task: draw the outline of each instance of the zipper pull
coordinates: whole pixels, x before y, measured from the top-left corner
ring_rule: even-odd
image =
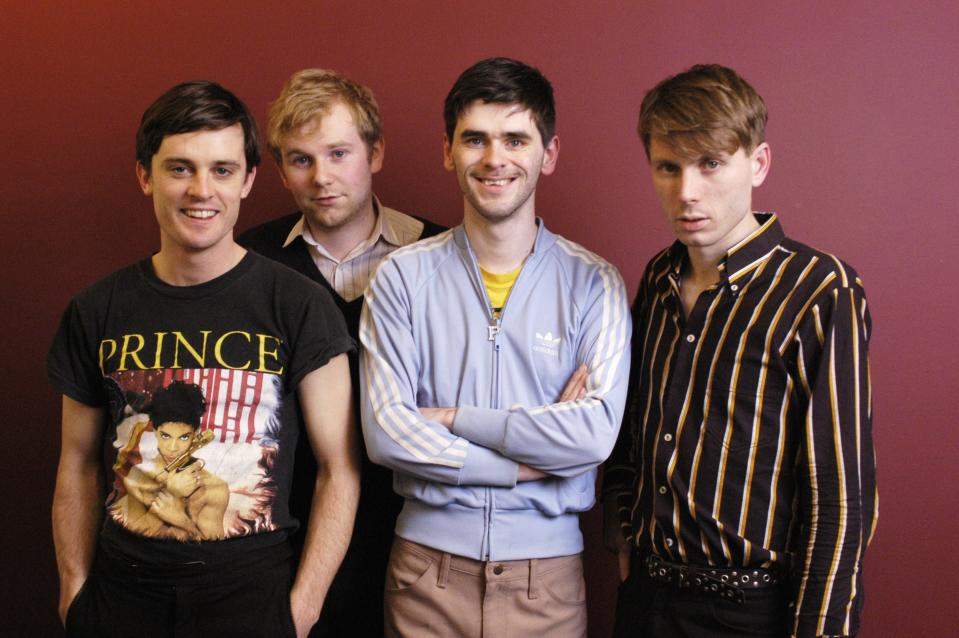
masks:
[[[501,329],[499,325],[494,324],[492,325],[488,325],[488,341],[495,341],[495,336],[499,333]]]

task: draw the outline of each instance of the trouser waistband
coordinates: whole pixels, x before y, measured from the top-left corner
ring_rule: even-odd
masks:
[[[437,587],[445,588],[451,570],[483,579],[487,582],[523,580],[529,583],[529,597],[534,599],[538,596],[537,587],[537,576],[567,567],[570,563],[580,561],[580,555],[533,559],[493,561],[482,561],[444,552],[397,536],[394,543],[403,545],[405,550],[422,555],[438,564]]]
[[[96,565],[100,573],[138,582],[148,582],[175,585],[200,585],[219,582],[244,573],[265,571],[289,563],[292,553],[288,542],[284,542],[253,550],[244,551],[230,560],[220,560],[213,562],[198,560],[186,562],[157,564],[153,563],[137,563],[99,548],[96,557]]]

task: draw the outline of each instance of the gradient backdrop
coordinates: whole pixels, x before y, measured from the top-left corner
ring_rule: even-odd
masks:
[[[2,461],[3,635],[56,636],[56,581],[49,518],[59,439],[59,398],[46,382],[43,358],[63,307],[78,289],[158,248],[150,202],[140,194],[134,178],[133,139],[141,112],[156,96],[178,81],[201,78],[215,79],[239,94],[263,121],[268,103],[291,72],[310,65],[336,68],[373,87],[383,110],[387,139],[386,164],[374,187],[388,205],[454,225],[463,212],[456,181],[441,168],[441,100],[461,69],[489,55],[511,55],[538,66],[555,84],[562,149],[557,172],[541,182],[537,210],[555,230],[602,254],[620,268],[631,292],[649,256],[671,240],[650,188],[647,164],[634,131],[640,97],[658,80],[698,62],[718,62],[737,68],[764,96],[772,113],[767,136],[773,150],[772,172],[756,197],[756,208],[778,211],[789,235],[840,255],[857,268],[866,282],[875,325],[872,353],[881,507],[878,533],[867,557],[864,638],[952,636],[959,625],[956,538],[957,375],[955,330],[957,218],[959,7],[955,2],[568,2],[371,2],[360,1],[263,3],[31,2],[3,1],[0,14],[0,183],[3,358],[8,366],[1,393]],[[592,636],[608,636],[615,595],[614,561],[601,548],[597,510],[584,517]],[[240,230],[292,209],[268,158],[241,213]]]

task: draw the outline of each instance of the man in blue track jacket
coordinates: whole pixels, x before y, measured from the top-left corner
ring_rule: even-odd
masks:
[[[363,430],[371,459],[395,470],[394,488],[406,501],[399,518],[386,583],[386,635],[391,636],[493,636],[516,635],[585,636],[586,620],[579,513],[593,506],[596,467],[610,454],[621,421],[628,379],[630,319],[622,280],[615,268],[589,251],[548,231],[535,212],[535,190],[539,176],[554,172],[559,151],[552,88],[539,71],[514,60],[493,57],[464,71],[445,100],[445,168],[456,173],[464,198],[464,223],[445,233],[395,251],[381,265],[367,289],[361,326]]]

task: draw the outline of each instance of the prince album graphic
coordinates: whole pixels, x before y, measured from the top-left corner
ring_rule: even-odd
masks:
[[[221,539],[274,529],[272,506],[276,492],[273,466],[279,443],[275,415],[280,395],[278,375],[220,368],[215,369],[137,370],[114,372],[105,379],[111,388],[111,412],[116,425],[114,483],[107,504],[111,519],[128,530],[143,536],[191,541]]]

